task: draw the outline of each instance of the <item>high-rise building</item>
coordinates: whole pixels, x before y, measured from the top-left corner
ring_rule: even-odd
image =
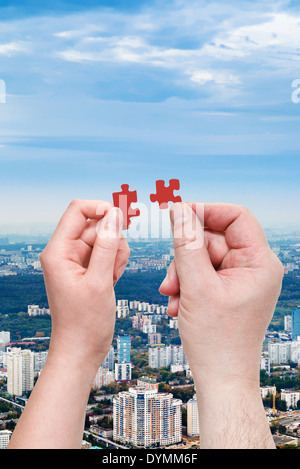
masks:
[[[12,434],[12,431],[6,430],[0,430],[0,449],[6,449],[8,445],[10,438]]]
[[[273,343],[269,343],[268,346],[268,352],[270,364],[276,364],[287,363],[291,358],[291,342],[281,342],[275,343],[277,342]]]
[[[128,363],[115,363],[115,380],[118,381],[130,381],[131,379],[131,369],[132,367],[130,362]]]
[[[48,352],[46,351],[42,351],[40,352],[34,352],[34,371],[40,372],[43,368],[45,364],[48,354]]]
[[[285,315],[284,318],[284,330],[287,332],[291,332],[292,330],[292,315]]]
[[[300,338],[300,309],[297,310],[292,312],[292,338],[293,340],[297,340],[298,335]]]
[[[99,389],[103,386],[106,386],[111,383],[115,381],[115,379],[114,372],[109,370],[108,368],[104,368],[100,366],[96,375],[93,382],[93,389]]]
[[[23,350],[20,348],[9,348],[6,354],[7,376],[7,392],[12,395],[21,396],[24,392],[31,391],[34,385],[34,353],[29,350]]]
[[[172,364],[176,364],[181,365],[188,364],[187,359],[184,353],[183,346],[176,346],[172,345],[170,346],[157,346],[149,347],[148,352],[149,366],[153,368],[168,367]]]
[[[109,351],[107,355],[102,363],[102,368],[106,368],[113,372],[114,368],[114,348],[115,347],[111,346]]]
[[[4,346],[5,345],[10,343],[10,332],[8,331],[0,331],[0,342],[3,342]]]
[[[187,435],[190,436],[198,436],[199,434],[199,416],[198,411],[197,398],[196,393],[192,398],[188,400],[187,405]]]
[[[148,336],[148,344],[150,345],[161,344],[162,338],[160,333],[149,333]]]
[[[117,339],[117,359],[118,363],[130,363],[130,359],[131,343],[130,336],[126,335],[122,336],[118,336]]]
[[[281,395],[280,399],[286,402],[287,404],[287,408],[297,408],[298,404],[298,403],[300,400],[300,392],[298,391],[294,391],[281,389]]]
[[[120,393],[114,398],[113,402],[114,440],[125,443],[129,443],[137,447],[166,446],[180,442],[182,438],[181,423],[181,416],[182,400],[174,399],[172,394],[168,393],[158,393],[156,389],[149,389],[136,387]]]
[[[117,363],[115,363],[115,377],[116,381],[131,381],[131,364],[130,359],[131,345],[131,341],[130,336],[126,335],[122,336],[117,336]]]

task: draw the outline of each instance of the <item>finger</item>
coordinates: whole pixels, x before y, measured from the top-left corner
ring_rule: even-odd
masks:
[[[89,219],[94,219],[99,221],[112,206],[112,204],[107,202],[96,200],[84,200],[76,199],[72,201],[60,220],[53,236],[58,241],[62,241],[79,239],[83,232]]]
[[[172,317],[177,317],[178,315],[179,308],[180,296],[178,293],[177,295],[171,296],[169,297],[169,301],[168,305],[167,310],[168,315]]]
[[[228,253],[230,249],[226,241],[225,234],[221,232],[218,232],[207,229],[205,229],[205,242],[212,264],[216,270],[218,269],[222,263],[225,257]]]
[[[212,284],[216,277],[216,272],[213,266],[204,241],[204,232],[203,225],[193,209],[188,204],[182,203],[175,203],[170,210],[170,215],[172,227],[175,256],[175,261],[181,289],[186,287],[191,288],[197,278],[200,284],[199,287],[205,290],[207,286]]]
[[[120,240],[122,239],[123,216],[120,209],[112,207],[98,224],[97,229],[97,234],[90,259],[89,265],[87,270],[87,274],[98,281],[104,281],[104,279],[109,279],[109,281],[113,282],[114,267],[118,251],[119,251]]]
[[[121,277],[127,265],[129,256],[130,254],[130,250],[127,242],[122,232],[115,263],[114,270],[113,278],[115,282]],[[88,252],[89,256],[90,257],[97,235],[97,228],[98,220],[88,220],[87,225],[83,232],[81,236],[81,240],[87,245],[87,249],[90,248]],[[89,257],[88,262],[89,264]]]
[[[113,276],[114,284],[120,279],[123,274],[128,262],[130,251],[128,244],[123,234],[122,235],[120,241],[118,250],[114,267],[114,272]]]
[[[264,231],[262,227],[254,215],[246,208],[239,205],[218,203],[212,204],[186,203],[191,206],[197,214],[197,212],[203,213],[203,223],[205,227],[213,231],[225,233],[226,241],[229,246],[237,249],[245,247],[250,247],[254,245],[262,245],[264,246],[268,244]]]
[[[169,267],[165,278],[159,288],[159,291],[162,295],[167,296],[171,296],[175,295],[180,292],[180,287],[179,280],[174,259],[173,259]]]

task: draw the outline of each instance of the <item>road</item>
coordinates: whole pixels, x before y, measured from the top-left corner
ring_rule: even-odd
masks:
[[[16,403],[16,402],[9,400],[0,396],[0,400],[1,400],[10,404],[13,405],[13,406],[23,410],[24,408],[25,407],[21,405]]]
[[[91,432],[85,430],[84,433],[90,436],[91,436],[97,440],[98,440],[105,443],[107,445],[116,447],[118,449],[124,449],[128,450],[128,447],[118,444],[112,441],[95,434]]]

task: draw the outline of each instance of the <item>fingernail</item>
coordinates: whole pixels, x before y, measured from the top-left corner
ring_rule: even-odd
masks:
[[[170,215],[171,221],[175,229],[176,228],[180,226],[181,226],[191,219],[191,209],[186,205],[182,203],[175,203],[171,208]]]
[[[108,211],[107,216],[107,226],[108,230],[109,230],[116,233],[120,233],[120,230],[123,224],[123,216],[122,212],[119,208],[115,207],[113,207]]]
[[[176,302],[176,300],[174,296],[170,296],[169,298],[167,310],[168,308],[168,310],[172,308],[172,307]]]
[[[159,288],[159,290],[164,286],[167,284],[168,275],[168,271],[167,273]]]
[[[107,213],[105,217],[101,220],[99,222],[97,226],[97,234],[101,237],[120,237],[122,233],[123,221],[123,214],[120,209],[116,207],[112,207]]]
[[[119,268],[118,272],[117,276],[118,274],[118,279],[122,276],[124,272],[127,265],[128,264],[125,264]]]

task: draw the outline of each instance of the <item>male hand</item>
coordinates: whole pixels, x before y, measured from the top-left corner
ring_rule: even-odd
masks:
[[[257,369],[248,369],[254,357],[257,365],[265,332],[272,317],[280,292],[283,273],[282,264],[270,248],[262,228],[252,214],[246,209],[240,206],[221,204],[174,204],[171,209],[171,218],[174,238],[175,258],[171,265],[167,276],[160,288],[161,293],[170,297],[169,312],[171,316],[178,316],[180,335],[191,367],[207,373],[211,370],[230,380],[235,376],[242,376],[242,371],[247,371],[246,376],[256,376]],[[196,212],[203,215],[202,223]]]
[[[97,201],[74,200],[63,215],[53,236],[41,256],[41,260],[52,319],[52,332],[49,353],[70,358],[73,362],[77,359],[86,366],[91,366],[92,373],[95,373],[108,352],[113,338],[116,307],[114,289],[114,285],[123,273],[129,257],[129,248],[127,242],[122,234],[123,219],[122,212],[107,202]]]
[[[251,395],[250,388],[257,396],[259,391],[259,375],[261,350],[266,330],[272,317],[281,289],[283,270],[282,264],[270,248],[262,228],[254,216],[246,209],[240,206],[221,204],[188,204],[180,203],[172,205],[170,213],[174,239],[175,256],[166,278],[159,289],[161,293],[170,297],[169,306],[169,316],[178,316],[179,333],[196,385],[198,400],[207,404],[206,408],[218,407],[212,399],[209,403],[206,398],[216,392],[220,401],[220,393],[233,394],[237,400],[239,389],[241,399],[244,394]]]

